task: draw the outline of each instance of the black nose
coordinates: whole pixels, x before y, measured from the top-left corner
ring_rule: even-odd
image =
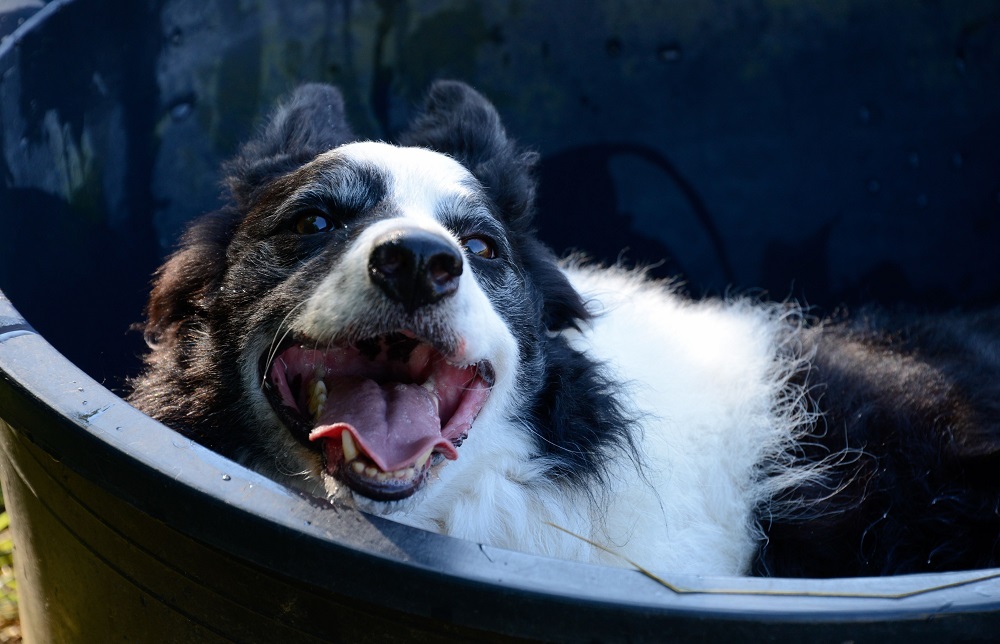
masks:
[[[455,245],[442,236],[419,229],[390,231],[377,240],[369,258],[369,273],[373,282],[378,285],[387,296],[403,305],[406,310],[411,313],[419,307],[434,303],[452,294],[457,290],[463,269],[462,255]]]

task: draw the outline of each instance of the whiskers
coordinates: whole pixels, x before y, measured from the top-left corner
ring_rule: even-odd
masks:
[[[307,300],[302,300],[289,310],[279,324],[271,342],[261,377],[260,387],[263,388],[266,383],[268,373],[271,367],[279,349],[291,332],[291,328],[286,326],[289,319],[297,309],[303,306]]]

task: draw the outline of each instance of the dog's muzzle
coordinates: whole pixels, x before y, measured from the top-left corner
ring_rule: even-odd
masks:
[[[448,300],[458,294],[464,262],[461,249],[449,238],[420,228],[403,226],[381,234],[371,243],[367,266],[371,301],[365,301],[353,316],[364,333],[323,339],[323,333],[294,335],[262,360],[266,392],[277,413],[295,437],[322,453],[325,472],[344,482],[355,491],[375,500],[393,500],[410,496],[422,485],[433,465],[454,458],[490,394],[495,376],[490,361],[464,354],[464,341],[449,321]]]

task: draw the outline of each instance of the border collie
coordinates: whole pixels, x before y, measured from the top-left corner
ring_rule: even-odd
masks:
[[[500,547],[620,566],[624,559],[670,572],[824,577],[969,569],[1000,565],[1000,311],[929,319],[868,311],[849,319],[811,321],[796,306],[744,297],[696,300],[639,272],[559,260],[532,234],[535,154],[521,149],[507,136],[493,105],[462,82],[437,82],[422,111],[396,144],[356,140],[345,120],[341,94],[332,86],[303,85],[275,111],[265,129],[225,167],[230,203],[194,222],[155,279],[143,327],[150,349],[129,401],[185,435],[275,479],[404,523]]]

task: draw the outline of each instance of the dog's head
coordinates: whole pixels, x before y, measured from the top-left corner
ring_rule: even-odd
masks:
[[[316,474],[343,482],[367,497],[384,501],[410,496],[424,483],[432,466],[459,457],[463,440],[477,431],[477,418],[509,418],[543,387],[542,345],[548,334],[587,317],[582,302],[563,277],[552,256],[531,234],[534,154],[518,150],[506,134],[492,105],[465,84],[441,81],[432,87],[424,110],[396,145],[353,141],[338,91],[323,85],[304,85],[274,114],[265,130],[227,166],[231,205],[194,223],[179,249],[160,270],[147,309],[146,332],[152,351],[133,398],[141,408],[221,451],[275,475]]]

